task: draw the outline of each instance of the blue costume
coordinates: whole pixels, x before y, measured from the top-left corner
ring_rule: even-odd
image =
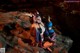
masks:
[[[36,41],[39,42],[41,41],[40,32],[37,28],[36,30]]]
[[[52,23],[51,21],[47,23],[46,26],[50,36],[51,35],[54,33],[54,29],[52,29],[53,24]]]

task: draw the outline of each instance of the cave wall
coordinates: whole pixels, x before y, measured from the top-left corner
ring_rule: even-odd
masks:
[[[64,5],[63,4],[61,8],[59,5],[60,1],[64,1],[62,0],[60,0],[56,2],[56,0],[55,1],[45,0],[44,1],[40,0],[39,1],[35,0],[32,2],[31,0],[29,1],[23,0],[25,1],[20,0],[19,2],[19,0],[15,1],[17,0],[13,0],[9,1],[11,0],[7,0],[5,1],[6,0],[2,0],[3,2],[0,2],[0,7],[1,5],[0,10],[0,11],[4,11],[2,12],[9,11],[34,11],[36,9],[40,12],[42,16],[50,15],[52,18],[51,20],[53,21],[54,25],[56,25],[56,28],[60,31],[61,31],[63,35],[68,36],[74,41],[73,45],[72,49],[73,48],[71,53],[79,53],[80,45],[79,40],[80,40],[79,36],[80,38],[79,32],[80,34],[79,29],[80,31],[80,3],[65,3]],[[77,11],[78,12],[73,12],[73,10]],[[74,50],[78,49],[77,50],[77,51]],[[6,2],[5,4],[4,1]],[[63,6],[65,5],[65,7]],[[7,4],[8,3],[10,4]]]

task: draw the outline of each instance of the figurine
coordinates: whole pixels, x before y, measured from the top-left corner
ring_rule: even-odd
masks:
[[[53,41],[54,41],[56,34],[53,28],[52,29],[53,25],[53,24],[50,19],[50,16],[48,16],[48,20],[46,24],[46,28],[47,28],[49,34],[48,37],[50,39]]]
[[[37,44],[41,46],[43,41],[44,41],[44,36],[43,36],[45,29],[45,28],[40,16],[36,16],[36,22],[33,23],[31,27],[31,29],[35,29],[31,31],[34,33],[31,35],[35,36],[36,40],[37,43],[39,43]],[[33,35],[34,34],[36,35]]]

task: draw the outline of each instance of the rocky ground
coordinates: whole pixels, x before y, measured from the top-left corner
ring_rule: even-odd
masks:
[[[55,45],[54,45],[50,47],[52,50],[52,52],[49,51],[49,50],[39,47],[33,47],[29,45],[31,50],[33,51],[30,51],[26,49],[26,52],[24,51],[18,51],[20,50],[24,50],[19,48],[18,50],[17,48],[11,49],[14,47],[11,47],[9,51],[5,53],[69,53],[68,52],[71,47],[73,42],[69,37],[65,37],[64,35],[58,34],[57,35],[55,39]],[[0,13],[0,22],[1,26],[3,23],[5,25],[10,22],[18,22],[21,26],[21,23],[23,20],[18,20],[20,19],[15,18],[15,16],[17,13],[18,12],[11,13],[13,12],[9,12],[9,14],[7,13]],[[1,35],[2,32],[0,30],[0,41],[3,42],[4,48],[6,44],[6,41]],[[27,22],[27,26],[31,25],[30,24],[30,23],[31,22],[27,21],[24,25],[23,23],[23,27],[26,27],[26,25],[25,25]],[[24,20],[24,21],[25,21],[26,20]],[[4,34],[4,33],[3,32],[3,34]],[[7,49],[7,48],[6,47],[6,49]]]

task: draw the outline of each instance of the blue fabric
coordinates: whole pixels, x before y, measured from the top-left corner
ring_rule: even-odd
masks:
[[[47,31],[50,33],[54,33],[54,30],[52,29]]]
[[[47,29],[46,29],[44,33],[45,36],[49,36],[49,33]]]
[[[47,25],[48,28],[53,26],[52,22],[48,22]]]
[[[40,42],[40,33],[38,29],[36,29],[36,42]]]
[[[48,22],[47,24],[47,28],[49,33],[54,33],[54,29],[50,29],[49,31],[49,28],[52,28],[53,24],[52,22]]]

